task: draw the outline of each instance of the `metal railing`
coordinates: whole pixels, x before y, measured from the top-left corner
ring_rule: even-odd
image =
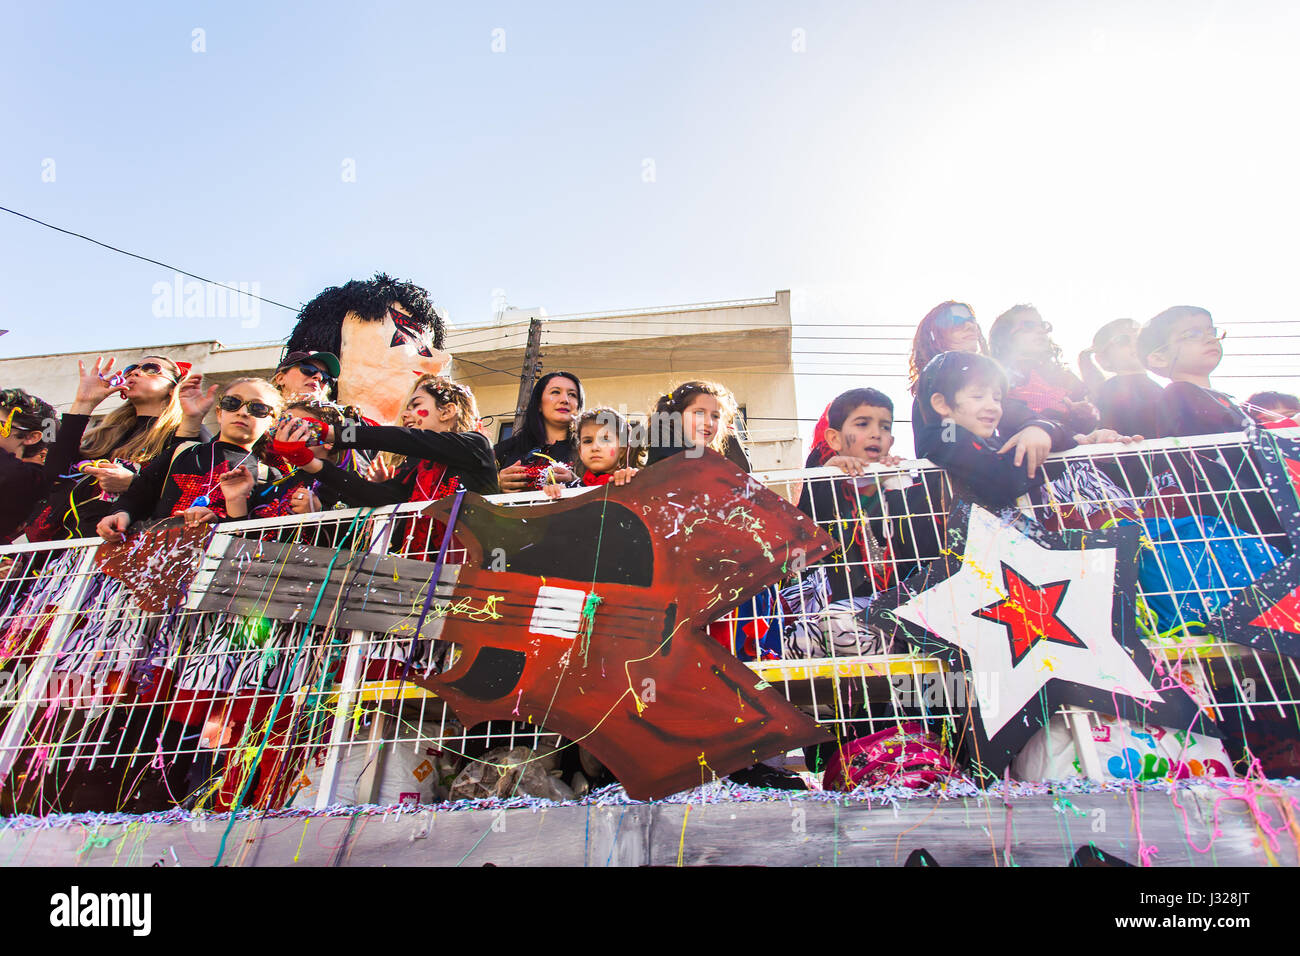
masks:
[[[558,745],[559,738],[522,718],[465,728],[434,694],[403,678],[403,670],[442,671],[455,657],[427,627],[412,641],[428,582],[383,562],[435,559],[442,533],[416,503],[380,509],[352,509],[218,525],[208,548],[229,558],[175,611],[150,613],[120,581],[96,567],[97,538],[0,548],[0,813],[153,809],[180,804],[214,808],[437,799],[445,795],[449,774],[495,747]],[[1300,673],[1293,658],[1217,638],[1204,627],[1206,618],[1290,549],[1271,517],[1264,480],[1244,436],[1229,435],[1076,449],[1048,460],[1049,486],[1020,505],[1051,529],[1137,523],[1146,537],[1139,579],[1141,625],[1148,642],[1218,723],[1236,728],[1249,757],[1254,726],[1300,727]],[[803,495],[814,519],[836,539],[841,551],[817,565],[795,568],[709,629],[759,676],[844,739],[884,729],[904,718],[951,730],[967,713],[940,661],[910,651],[867,624],[867,609],[876,590],[897,583],[925,554],[900,548],[896,530],[940,542],[952,491],[943,472],[924,460],[871,468],[879,510],[864,513],[856,480],[827,468],[766,473],[754,477],[792,502]],[[1077,710],[1067,715],[1082,771],[1097,778],[1106,772],[1093,744],[1103,720]],[[539,503],[538,492],[493,496],[504,505]],[[359,591],[375,603],[357,612],[341,595]],[[471,603],[445,613],[484,613]],[[446,565],[465,560],[453,547]]]

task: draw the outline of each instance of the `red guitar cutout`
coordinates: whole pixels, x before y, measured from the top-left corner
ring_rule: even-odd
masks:
[[[669,460],[641,471],[626,487],[607,485],[569,501],[532,507],[500,507],[467,493],[454,532],[471,554],[457,581],[453,603],[464,598],[464,611],[447,613],[438,637],[461,646],[461,656],[450,672],[411,678],[446,700],[467,728],[485,720],[530,720],[581,744],[610,768],[634,799],[655,799],[700,784],[711,770],[721,776],[799,746],[829,740],[830,735],[706,635],[703,627],[780,577],[797,556],[812,564],[835,547],[810,519],[713,452],[693,461]],[[423,513],[447,521],[452,500],[444,498]],[[587,634],[582,615],[592,593],[598,597]],[[506,571],[488,569],[503,553]]]

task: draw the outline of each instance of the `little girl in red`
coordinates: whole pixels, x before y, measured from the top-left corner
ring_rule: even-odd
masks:
[[[638,471],[644,452],[630,442],[627,422],[611,407],[598,407],[584,412],[574,420],[572,432],[576,455],[580,462],[580,474],[567,487],[592,487],[612,483],[618,486],[626,484]],[[560,498],[563,485],[547,484],[542,489],[549,498]]]

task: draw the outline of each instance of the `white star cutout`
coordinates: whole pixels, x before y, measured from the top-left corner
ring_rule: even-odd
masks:
[[[985,509],[972,504],[962,565],[958,572],[896,608],[895,615],[928,630],[966,653],[974,676],[973,689],[987,740],[993,738],[1053,678],[1101,689],[1105,693],[1156,703],[1165,702],[1112,634],[1112,608],[1117,549],[1104,547],[1075,550],[1054,550],[1043,547]],[[1014,666],[1006,627],[997,622],[974,617],[973,613],[1006,598],[1001,567],[1004,562],[1035,586],[1069,580],[1056,616],[1087,646],[1080,649],[1045,640],[1036,641],[1019,664]]]

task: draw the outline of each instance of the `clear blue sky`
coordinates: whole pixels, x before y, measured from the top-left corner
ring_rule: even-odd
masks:
[[[1015,301],[1036,302],[1073,355],[1101,322],[1123,315],[1143,319],[1178,301],[1206,305],[1221,323],[1291,319],[1300,199],[1294,97],[1300,86],[1300,4],[1180,2],[587,4],[259,4],[11,5],[0,47],[5,148],[0,152],[0,204],[222,281],[259,282],[263,296],[296,305],[326,286],[379,269],[422,283],[456,323],[485,321],[498,287],[512,303],[558,313],[767,295],[779,287],[795,290],[796,321],[863,325],[914,321],[949,296],[970,301],[985,325]],[[264,304],[259,323],[153,317],[153,285],[170,273],[0,214],[2,355],[216,338],[228,343],[283,338],[293,315]],[[1231,327],[1224,373],[1295,372],[1296,338],[1242,339],[1237,334],[1300,335],[1298,324]],[[857,380],[825,372],[901,371],[903,358],[799,357],[802,416]],[[797,351],[858,346],[796,339]],[[1224,379],[1223,386],[1244,395],[1256,382]],[[355,161],[356,182],[343,182],[343,161]],[[505,52],[493,53],[493,30],[504,30]],[[193,52],[195,28],[202,29],[205,52]]]

